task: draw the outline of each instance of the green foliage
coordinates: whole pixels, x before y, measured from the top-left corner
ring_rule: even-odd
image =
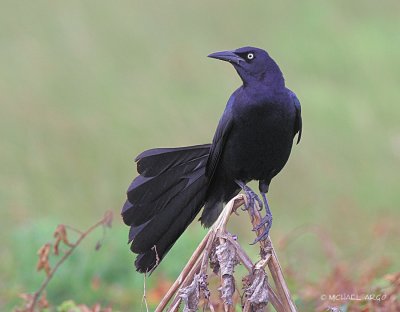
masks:
[[[95,311],[100,311],[100,306],[98,310],[91,309],[85,305],[84,306],[77,304],[72,300],[68,300],[63,302],[56,308],[56,311],[59,312],[83,312],[88,311],[86,312]],[[101,311],[110,312],[119,312],[110,308],[105,309],[107,310],[103,310]]]
[[[58,308],[57,306],[57,311],[60,312],[80,312],[75,302],[71,300],[67,300],[67,301],[62,302]]]
[[[400,265],[397,245],[400,196],[398,173],[400,155],[399,104],[400,42],[398,38],[400,2],[392,0],[380,2],[370,0],[323,2],[315,0],[294,1],[198,1],[152,2],[134,1],[38,1],[22,3],[3,0],[0,15],[0,159],[2,166],[0,180],[0,226],[3,232],[0,272],[0,310],[9,310],[16,303],[18,293],[34,291],[44,277],[35,272],[36,252],[43,243],[49,240],[58,222],[84,229],[111,207],[117,215],[124,199],[124,192],[135,173],[133,157],[145,148],[205,143],[210,141],[228,96],[240,83],[229,66],[213,62],[205,57],[210,52],[247,45],[265,47],[281,66],[288,86],[296,92],[302,103],[304,126],[303,141],[295,148],[287,166],[271,187],[270,202],[274,214],[273,239],[277,241],[299,226],[318,223],[334,241],[339,259],[367,267],[385,257],[390,263],[385,270],[392,270]],[[89,305],[99,301],[125,311],[141,305],[143,278],[133,271],[133,258],[126,244],[127,228],[117,218],[100,251],[94,252],[95,238],[88,240],[65,264],[49,286],[48,299],[56,304],[71,298]],[[293,241],[279,256],[284,265],[302,272],[307,279],[317,281],[332,270],[314,233],[306,233]],[[171,280],[178,274],[204,233],[196,223],[173,249],[159,269],[148,280],[149,291],[161,279]],[[244,245],[254,239],[241,218],[232,222],[231,230],[238,234]],[[296,291],[300,288],[293,278],[291,287]]]

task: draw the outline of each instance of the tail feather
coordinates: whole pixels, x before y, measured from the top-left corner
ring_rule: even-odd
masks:
[[[153,247],[154,243],[159,241],[161,237],[165,234],[172,225],[176,223],[186,223],[185,213],[189,212],[191,213],[196,212],[196,215],[204,203],[204,195],[203,198],[203,203],[196,199],[197,195],[204,187],[206,183],[204,176],[205,172],[203,168],[203,177],[184,189],[169,202],[166,205],[163,209],[152,218],[148,225],[138,232],[133,241],[131,246],[131,250],[136,253],[141,253]]]
[[[160,187],[157,190],[157,184],[153,183],[148,184],[143,188],[143,193],[137,196],[143,198],[143,203],[135,199],[134,195],[128,192],[128,198],[126,207],[128,207],[122,214],[124,222],[128,225],[139,225],[149,220],[161,210],[170,202],[172,198],[176,196],[184,187],[186,183],[185,180],[177,177],[174,181],[175,185],[165,187],[165,190]],[[155,179],[162,183],[162,177]],[[154,193],[151,187],[154,187]]]
[[[129,232],[129,236],[128,243],[131,243],[136,236],[151,220],[150,220],[146,222],[137,226],[132,225],[130,228]]]
[[[205,151],[208,153],[211,146],[210,144],[205,144],[203,145],[198,145],[186,147],[170,148],[159,148],[147,150],[138,155],[135,160],[137,163],[137,170],[139,174],[145,177],[151,177],[156,176],[172,167],[180,164],[185,163],[198,157],[203,156]]]
[[[125,223],[139,225],[148,220],[164,207],[167,203],[183,189],[187,186],[187,177],[183,174],[186,172],[193,172],[199,169],[198,166],[204,164],[207,159],[207,155],[189,161],[185,163],[177,165],[171,168],[155,177],[144,177],[140,175],[134,179],[127,192],[128,202],[123,208],[122,215]]]
[[[136,158],[139,175],[132,183],[127,192],[127,200],[122,210],[122,216],[125,223],[131,226],[129,237],[132,252],[139,254],[135,262],[137,270],[141,272],[147,272],[154,269],[198,213],[204,204],[208,185],[205,175],[205,168],[209,152],[210,144],[179,148],[154,149],[143,152]]]
[[[122,215],[124,222],[128,225],[139,225],[151,219],[157,212],[161,210],[163,206],[181,190],[185,186],[185,181],[178,179],[176,182],[176,184],[166,188],[160,192],[152,193],[149,187],[154,185],[146,185],[145,189],[142,194],[143,194],[143,202],[141,202],[133,199],[134,203],[129,200],[135,197],[128,193],[128,198],[123,208]]]
[[[198,210],[194,209],[184,209],[181,214],[182,220],[185,220],[185,222],[180,222],[181,218],[173,223],[164,234],[154,247],[139,255],[138,256],[135,262],[135,266],[137,267],[138,271],[143,273],[148,272],[152,272],[159,263],[167,253],[176,241],[189,225],[193,221],[204,202],[204,197],[206,193],[206,187],[204,187],[196,196],[193,200],[193,206],[200,207]]]

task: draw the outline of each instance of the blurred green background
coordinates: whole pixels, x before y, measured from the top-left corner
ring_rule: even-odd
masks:
[[[65,264],[49,285],[48,296],[55,305],[69,298],[87,304],[102,302],[122,311],[137,310],[141,303],[143,276],[133,271],[133,257],[126,243],[128,228],[122,224],[119,213],[127,187],[136,172],[133,159],[142,150],[153,147],[190,145],[210,142],[228,97],[241,82],[230,65],[205,58],[211,52],[248,45],[265,48],[282,68],[288,87],[296,92],[302,104],[303,116],[303,140],[293,151],[288,165],[272,184],[269,198],[274,215],[273,240],[278,242],[300,226],[317,225],[334,244],[337,257],[352,266],[355,276],[360,266],[369,267],[385,259],[387,272],[399,271],[400,137],[400,1],[394,1],[222,1],[22,1],[0,0],[0,225],[1,229],[0,310],[9,310],[19,302],[18,293],[36,291],[44,275],[35,271],[37,249],[50,239],[57,224],[62,223],[83,229],[102,217],[105,210],[110,209],[116,213],[113,228],[108,232],[102,249],[95,253],[94,246],[102,231],[89,238]],[[317,281],[331,271],[331,263],[324,253],[317,235],[305,229],[305,233],[278,250],[283,266],[298,270],[306,281]],[[182,237],[147,283],[148,291],[175,278],[205,233],[199,224],[195,224]],[[232,221],[231,229],[246,248],[254,237],[250,230],[239,225],[248,219],[244,214]],[[301,286],[293,280],[290,287],[295,295]],[[255,256],[258,249],[248,247]],[[157,304],[157,297],[150,304]]]

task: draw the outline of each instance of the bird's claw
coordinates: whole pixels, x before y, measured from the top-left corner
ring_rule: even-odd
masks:
[[[268,238],[270,229],[272,225],[272,215],[268,214],[266,216],[261,219],[259,224],[253,228],[253,231],[257,231],[260,230],[265,224],[265,229],[262,234],[257,237],[252,244],[255,244],[260,241]]]
[[[260,241],[266,240],[267,239],[269,235],[269,230],[267,233],[267,231],[265,232],[256,238],[251,245],[253,245],[259,242]]]
[[[253,231],[257,231],[263,227],[265,225],[268,230],[268,232],[272,225],[272,215],[267,215],[261,219],[259,224],[253,228]]]
[[[259,206],[259,210],[261,210],[263,206],[263,204],[258,195],[248,186],[243,182],[239,180],[235,180],[236,184],[243,190],[246,196],[245,204],[245,208],[242,208],[243,211],[248,210],[250,209],[248,208],[254,208],[255,206],[255,202],[256,200]]]
[[[245,203],[245,208],[243,209],[242,207],[242,210],[248,210],[250,208],[254,208],[255,206],[255,202],[257,201],[259,208],[258,207],[259,212],[262,208],[263,206],[263,204],[258,195],[252,190],[249,187],[245,186],[244,191],[248,200]]]

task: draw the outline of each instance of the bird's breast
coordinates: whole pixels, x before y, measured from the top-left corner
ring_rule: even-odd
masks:
[[[250,180],[257,180],[270,179],[282,169],[289,157],[292,145],[294,133],[294,121],[295,115],[291,108],[281,104],[267,103],[258,103],[253,105],[244,105],[236,108],[235,116],[232,128],[223,157],[224,166],[228,166],[235,179]]]

